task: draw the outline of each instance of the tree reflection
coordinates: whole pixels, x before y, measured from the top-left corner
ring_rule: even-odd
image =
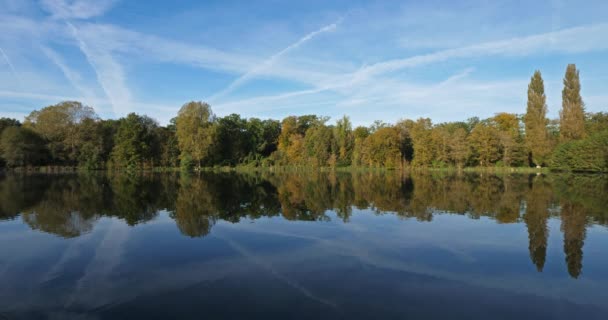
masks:
[[[577,278],[580,276],[582,269],[583,247],[586,234],[586,216],[584,208],[580,205],[575,203],[566,201],[561,204],[561,229],[564,234],[564,250],[567,267],[569,273],[572,277]]]
[[[529,176],[529,190],[526,196],[526,209],[524,217],[524,221],[528,229],[529,247],[530,258],[540,273],[543,270],[546,258],[548,236],[549,234],[547,223],[550,214],[549,207],[552,201],[553,193],[547,180],[542,176],[533,177]]]
[[[583,248],[588,223],[607,224],[608,190],[607,178],[600,176],[521,175],[455,174],[414,172],[410,174],[399,172],[310,172],[218,173],[201,173],[194,175],[165,174],[21,175],[8,175],[0,177],[0,219],[13,219],[21,215],[22,220],[32,228],[64,237],[76,237],[92,230],[97,220],[103,218],[121,219],[131,226],[155,219],[161,211],[166,211],[174,220],[180,232],[188,237],[202,237],[209,234],[217,221],[234,223],[247,219],[281,216],[286,220],[313,221],[327,221],[334,217],[348,224],[355,208],[369,210],[376,214],[394,214],[403,218],[412,218],[422,221],[432,221],[434,215],[446,213],[462,215],[474,219],[484,217],[500,223],[525,223],[528,233],[530,259],[538,271],[542,271],[545,265],[549,233],[547,223],[552,216],[561,219],[567,270],[573,278],[581,275]]]
[[[66,176],[61,179],[54,179],[49,187],[36,204],[22,212],[22,218],[32,228],[66,237],[75,237],[88,232],[93,228],[93,225],[98,216],[97,211],[103,202],[102,198],[104,185],[95,179],[84,177],[81,179],[71,179]]]
[[[215,199],[213,194],[209,188],[208,182],[204,179],[197,179],[190,176],[182,176],[180,180],[180,184],[175,211],[171,215],[176,222],[178,227],[182,234],[192,237],[199,237],[207,235],[210,231],[217,218],[217,211],[215,207]]]
[[[50,181],[43,179],[37,179],[27,175],[13,175],[5,176],[0,174],[0,220],[13,219],[19,215],[22,212],[38,203],[47,189]]]

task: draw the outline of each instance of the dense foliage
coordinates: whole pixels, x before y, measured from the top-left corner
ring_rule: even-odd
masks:
[[[23,123],[13,119],[0,119],[0,165],[8,167],[16,167],[46,165],[61,166],[76,166],[87,169],[137,169],[159,167],[181,167],[185,170],[207,166],[300,166],[323,167],[358,166],[402,169],[409,167],[461,168],[467,166],[501,166],[508,167],[551,166],[559,170],[608,171],[608,113],[585,113],[578,70],[574,65],[568,65],[564,79],[563,100],[559,119],[548,120],[544,83],[540,71],[535,72],[528,87],[528,101],[525,115],[499,113],[488,119],[471,118],[466,121],[433,124],[431,119],[401,120],[393,125],[377,121],[368,127],[353,127],[348,117],[344,116],[334,124],[329,123],[329,118],[315,115],[288,116],[281,121],[252,118],[246,119],[234,113],[221,118],[214,114],[209,104],[195,101],[184,104],[168,126],[161,126],[149,117],[132,113],[118,120],[101,120],[92,108],[73,101],[67,101],[32,112]]]

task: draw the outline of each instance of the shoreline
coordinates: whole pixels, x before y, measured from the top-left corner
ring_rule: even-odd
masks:
[[[89,169],[71,166],[40,166],[9,168],[4,168],[0,169],[0,173],[40,173],[45,174],[80,173],[103,172],[152,172],[156,173],[169,172],[189,172],[193,173],[200,172],[274,172],[278,173],[285,172],[383,172],[398,172],[413,173],[420,172],[443,173],[479,173],[502,174],[548,174],[552,173],[557,174],[565,173],[578,174],[607,174],[603,171],[583,171],[557,170],[546,167],[539,168],[515,167],[467,167],[463,168],[449,167],[444,168],[422,167],[391,168],[389,167],[357,167],[353,166],[339,167],[286,166],[255,167],[244,165],[239,165],[235,166],[223,166],[203,167],[188,171],[184,171],[179,167],[164,167],[142,168],[134,170],[124,169]]]

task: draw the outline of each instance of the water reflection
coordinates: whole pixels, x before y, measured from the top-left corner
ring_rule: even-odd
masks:
[[[20,219],[33,229],[68,238],[78,237],[91,231],[100,217],[118,217],[133,226],[156,218],[161,210],[167,211],[182,234],[191,237],[203,237],[210,234],[213,227],[218,221],[237,222],[244,218],[255,220],[262,217],[280,216],[289,221],[330,221],[328,212],[333,211],[345,224],[350,221],[354,209],[369,209],[379,215],[390,215],[432,222],[434,215],[448,213],[464,215],[472,219],[488,217],[502,224],[524,222],[527,228],[530,260],[539,272],[543,271],[546,259],[549,233],[548,222],[551,218],[560,219],[566,267],[572,278],[580,277],[583,266],[583,250],[588,226],[607,224],[608,188],[607,178],[600,176],[562,175],[508,175],[468,174],[454,175],[436,174],[360,173],[306,173],[257,174],[211,173],[189,176],[175,174],[107,175],[7,175],[0,179],[0,220]]]

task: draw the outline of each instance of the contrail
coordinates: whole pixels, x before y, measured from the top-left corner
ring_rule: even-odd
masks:
[[[316,296],[311,292],[307,289],[303,287],[298,283],[292,280],[281,274],[268,263],[257,257],[246,249],[238,244],[234,241],[230,239],[220,236],[216,235],[214,236],[221,239],[224,241],[240,254],[255,264],[271,273],[275,277],[283,282],[290,287],[298,291],[305,296],[315,301],[333,308],[338,309],[337,305],[330,301],[320,298]]]
[[[69,68],[67,64],[63,60],[57,52],[48,47],[40,45],[40,47],[42,52],[61,70],[63,74],[68,80],[72,85],[75,88],[84,96],[88,103],[93,103],[99,100],[91,89],[82,84],[82,79],[81,75],[77,72]]]
[[[119,115],[128,113],[131,103],[131,94],[125,82],[125,76],[122,67],[112,57],[110,52],[101,50],[95,48],[91,49],[87,43],[83,40],[75,26],[71,22],[65,21],[66,25],[71,29],[74,38],[78,43],[80,49],[85,56],[88,62],[96,74],[98,82],[108,98],[113,108],[115,115]]]
[[[16,71],[16,70],[8,57],[2,48],[0,48],[0,53],[3,57],[5,61],[11,70],[19,85],[20,88],[23,89],[22,82]]]
[[[209,100],[214,100],[232,91],[246,82],[276,62],[280,57],[304,44],[320,34],[335,30],[338,25],[345,19],[341,18],[335,22],[310,33],[299,39],[299,40],[273,55],[263,62],[250,70],[234,81],[227,87],[221,91],[212,96]]]

